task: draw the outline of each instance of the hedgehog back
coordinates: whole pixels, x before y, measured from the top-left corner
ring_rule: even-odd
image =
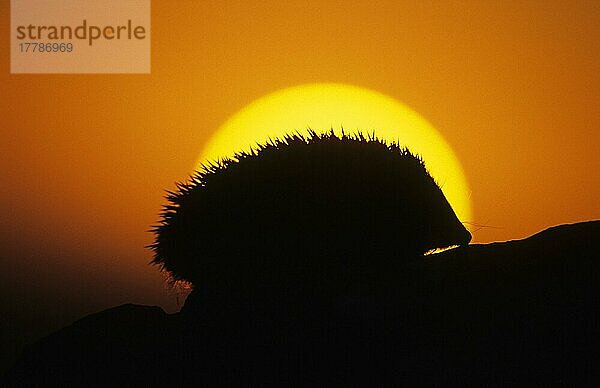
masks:
[[[256,281],[273,281],[274,277],[285,279],[284,273],[317,272],[334,274],[343,266],[377,267],[378,257],[390,262],[401,257],[415,257],[430,249],[469,242],[470,235],[458,220],[452,209],[420,159],[397,145],[361,136],[313,135],[307,138],[297,135],[270,142],[251,153],[238,153],[235,158],[207,166],[187,183],[178,185],[178,191],[170,193],[161,224],[156,229],[155,262],[171,273],[174,278],[207,283],[218,279],[232,283],[251,277]]]

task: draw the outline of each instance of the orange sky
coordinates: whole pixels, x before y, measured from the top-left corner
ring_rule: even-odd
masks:
[[[4,167],[0,173],[0,242],[4,249],[0,263],[3,276],[11,279],[15,295],[26,289],[43,296],[46,288],[59,287],[62,294],[84,299],[93,293],[98,306],[128,302],[159,304],[173,310],[173,298],[164,294],[161,276],[148,263],[152,254],[143,248],[153,237],[145,231],[156,221],[165,190],[186,177],[211,133],[232,114],[258,97],[281,88],[309,82],[341,82],[370,88],[396,98],[421,114],[441,132],[458,155],[471,186],[475,221],[488,227],[474,231],[475,243],[525,237],[551,225],[600,218],[600,133],[597,126],[600,116],[600,21],[600,3],[595,1],[517,2],[505,6],[495,2],[364,2],[360,6],[341,2],[260,2],[152,1],[152,71],[150,75],[9,75],[9,1],[0,4],[0,113],[2,137],[0,152]]]

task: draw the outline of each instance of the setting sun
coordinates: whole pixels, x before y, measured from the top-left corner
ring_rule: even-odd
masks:
[[[373,134],[389,142],[396,142],[422,157],[430,173],[439,185],[461,221],[467,222],[472,220],[469,186],[460,162],[450,146],[438,131],[420,115],[403,104],[390,97],[368,89],[343,84],[319,83],[290,87],[259,98],[235,114],[216,131],[203,150],[196,164],[197,170],[205,161],[214,161],[231,156],[237,151],[249,149],[272,138],[281,138],[286,134],[295,132],[306,133],[309,128],[319,133],[327,132],[332,129],[338,134],[343,130],[350,134],[360,131],[366,134]]]

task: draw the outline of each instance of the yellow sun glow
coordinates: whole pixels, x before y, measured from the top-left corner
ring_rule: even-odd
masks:
[[[270,139],[281,138],[286,134],[296,132],[306,134],[308,127],[318,133],[328,132],[332,129],[339,135],[343,127],[344,133],[351,134],[360,131],[366,134],[374,132],[376,136],[390,142],[396,142],[422,157],[428,170],[441,188],[460,220],[464,222],[472,220],[469,186],[459,161],[451,148],[438,131],[421,116],[403,104],[390,97],[368,89],[342,84],[316,83],[287,88],[259,98],[232,116],[218,129],[205,146],[196,164],[198,170],[205,161],[213,161],[232,156],[236,151],[247,150]]]

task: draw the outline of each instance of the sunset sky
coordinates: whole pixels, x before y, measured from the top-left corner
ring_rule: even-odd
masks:
[[[1,323],[3,339],[29,328],[31,333],[57,328],[84,314],[122,303],[158,304],[171,312],[177,310],[177,299],[165,290],[162,275],[148,264],[152,253],[144,248],[153,238],[147,231],[157,220],[165,191],[188,177],[201,151],[216,129],[239,109],[264,95],[286,87],[313,82],[344,83],[372,89],[394,98],[416,111],[435,127],[456,153],[470,186],[474,222],[482,226],[472,229],[475,243],[522,238],[553,225],[600,218],[600,71],[600,5],[597,1],[481,2],[351,2],[255,2],[159,1],[152,1],[151,74],[141,75],[11,75],[9,52],[9,1],[0,3],[0,122],[2,126],[0,188],[0,281],[2,285],[1,314],[10,317]]]

